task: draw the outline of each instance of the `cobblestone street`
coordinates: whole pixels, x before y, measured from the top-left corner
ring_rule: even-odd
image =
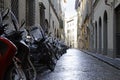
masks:
[[[38,74],[38,76],[37,80],[120,80],[120,70],[118,70],[111,66],[91,56],[75,49],[71,49],[69,50],[68,50],[66,54],[61,57],[60,60],[58,60],[56,67],[54,72],[46,71],[40,74]]]

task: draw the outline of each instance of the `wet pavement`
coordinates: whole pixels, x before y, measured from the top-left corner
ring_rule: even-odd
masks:
[[[63,55],[60,59],[61,60],[58,60],[54,71],[52,72],[48,70],[45,71],[45,72],[38,74],[37,80],[120,80],[120,70],[117,69],[99,60],[98,59],[91,56],[85,53],[75,49],[69,49],[66,54]]]

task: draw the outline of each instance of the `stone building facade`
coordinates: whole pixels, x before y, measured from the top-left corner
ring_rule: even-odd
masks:
[[[78,16],[78,25],[77,23],[78,27],[78,30],[77,28],[78,31],[77,30],[78,33],[78,48],[83,49],[84,49],[88,50],[93,49],[93,44],[92,46],[93,40],[92,36],[93,37],[92,29],[93,31],[92,22],[91,24],[92,16],[92,12],[91,8],[92,10],[91,4],[92,0],[76,0],[75,4],[75,8],[77,12]]]
[[[120,38],[120,27],[119,29],[120,23],[120,1],[118,0],[90,0],[88,1],[92,1],[90,2],[91,6],[90,9],[88,8],[87,15],[88,13],[89,18],[85,18],[88,19],[90,20],[87,22],[85,22],[89,25],[88,26],[90,33],[86,35],[89,36],[89,45],[88,50],[91,51],[95,52],[99,54],[105,55],[113,58],[120,58],[120,42],[119,44]],[[89,4],[88,2],[86,6],[83,2],[82,4],[83,1],[87,2],[88,0],[80,0],[76,0],[77,4],[76,2],[76,10],[77,10],[79,14],[78,15],[78,19],[81,18],[78,22],[78,25],[81,29],[83,22],[82,24],[82,19],[85,23],[84,19],[85,19],[84,17],[85,15],[84,11],[87,10],[85,7],[87,7]],[[83,37],[85,37],[85,35],[81,36],[80,34],[80,38],[82,38],[82,43],[84,47],[85,47],[84,41],[85,43],[85,41]],[[85,26],[82,32],[82,29],[80,30],[81,34],[84,34]],[[89,11],[90,10],[90,11],[91,12],[89,16]],[[83,48],[83,49],[87,49],[88,48]],[[91,25],[88,24],[89,22]],[[79,5],[78,3],[79,1]],[[83,3],[83,7],[82,5]],[[82,10],[83,8],[83,12]],[[81,46],[80,48],[82,48]],[[90,26],[92,27],[89,27]]]
[[[1,0],[0,6],[1,4],[0,8],[1,6],[1,11],[7,8],[9,8],[15,15],[18,20],[18,21],[20,25],[23,20],[26,22],[26,28],[28,29],[30,27],[35,25],[35,0],[30,1],[28,0]]]
[[[30,27],[36,26],[40,26],[44,28],[43,29],[48,33],[51,32],[53,36],[60,38],[61,36],[61,29],[60,25],[61,15],[60,16],[61,12],[61,6],[60,1],[62,0],[56,0],[58,1],[54,0],[1,0],[0,3],[0,11],[1,11],[7,8],[11,9],[17,18],[19,22],[20,25],[21,23],[24,19],[26,23],[26,27],[29,31]]]
[[[94,34],[95,32],[94,37],[94,48],[96,51],[98,53],[112,57],[119,57],[120,54],[119,49],[120,51],[119,40],[119,26],[118,28],[119,24],[120,20],[119,21],[120,17],[119,19],[120,13],[119,15],[120,7],[120,1],[116,0],[96,0],[93,2],[94,16],[93,22],[94,24]]]
[[[36,7],[40,9],[36,10],[37,12],[36,19],[39,24],[40,22],[40,24],[45,30],[46,31],[48,32],[46,33],[50,33],[51,31],[52,35],[53,36],[60,38],[62,36],[60,35],[61,33],[60,21],[61,17],[60,15],[61,11],[61,7],[60,4],[61,6],[60,1],[62,0],[56,0],[58,1],[54,0],[38,0],[38,3],[36,5],[39,7]]]
[[[70,18],[66,18],[65,21],[65,40],[67,45],[73,48],[77,48],[78,47],[77,40],[77,15],[73,15],[75,16],[71,16]]]

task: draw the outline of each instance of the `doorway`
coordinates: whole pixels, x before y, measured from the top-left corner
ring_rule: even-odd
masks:
[[[104,53],[102,54],[107,55],[108,43],[108,18],[107,11],[104,12],[103,23],[103,32],[104,30],[103,37],[103,51]]]
[[[115,9],[116,21],[116,57],[119,57],[120,59],[120,5]]]
[[[99,21],[99,53],[101,53],[102,49],[102,44],[101,46],[102,42],[102,21],[100,16]]]

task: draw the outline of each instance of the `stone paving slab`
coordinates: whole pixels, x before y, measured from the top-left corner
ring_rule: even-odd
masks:
[[[46,71],[37,75],[37,80],[120,80],[120,70],[117,69],[111,66],[100,60],[99,59],[87,54],[84,52],[80,51],[76,49],[69,49],[66,54],[63,55],[57,62],[56,67],[55,65],[55,70],[52,72],[49,70]]]

